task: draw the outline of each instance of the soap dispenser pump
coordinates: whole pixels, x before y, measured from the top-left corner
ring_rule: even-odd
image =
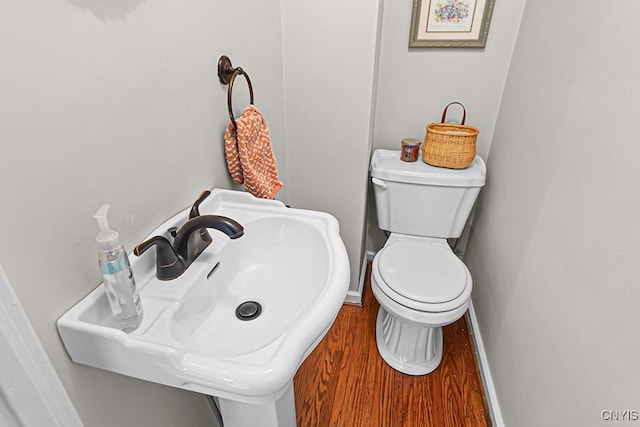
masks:
[[[107,217],[109,205],[105,203],[94,216],[101,231],[96,238],[98,245],[98,259],[104,281],[104,285],[113,317],[117,327],[125,332],[130,332],[134,330],[141,324],[143,315],[142,306],[129,260],[123,246],[119,243],[118,232],[109,228]]]

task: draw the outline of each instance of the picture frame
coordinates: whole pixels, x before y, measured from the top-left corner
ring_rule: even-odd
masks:
[[[409,48],[485,48],[495,0],[413,0],[409,45]]]

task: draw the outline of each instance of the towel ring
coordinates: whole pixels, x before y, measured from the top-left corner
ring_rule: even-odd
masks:
[[[218,65],[218,73],[219,79],[222,84],[228,85],[227,100],[229,115],[233,127],[237,129],[237,125],[234,116],[232,105],[232,90],[235,79],[238,75],[242,75],[246,80],[248,85],[250,96],[250,105],[254,105],[254,97],[252,85],[248,74],[240,67],[234,68],[232,65],[230,59],[224,55],[219,58]]]

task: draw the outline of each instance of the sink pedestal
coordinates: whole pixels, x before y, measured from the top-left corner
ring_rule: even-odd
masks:
[[[249,426],[272,427],[296,427],[295,405],[293,387],[293,382],[290,382],[283,396],[274,402],[262,404],[252,404],[240,402],[222,398],[218,398],[220,409],[225,427],[240,427]]]

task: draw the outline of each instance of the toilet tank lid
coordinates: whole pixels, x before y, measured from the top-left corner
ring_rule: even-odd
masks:
[[[470,166],[464,169],[450,169],[431,166],[422,161],[422,156],[415,162],[405,162],[400,159],[400,151],[377,149],[373,154],[370,166],[371,177],[383,180],[390,181],[447,186],[470,187],[483,187],[486,180],[486,166],[481,157],[476,156]]]

